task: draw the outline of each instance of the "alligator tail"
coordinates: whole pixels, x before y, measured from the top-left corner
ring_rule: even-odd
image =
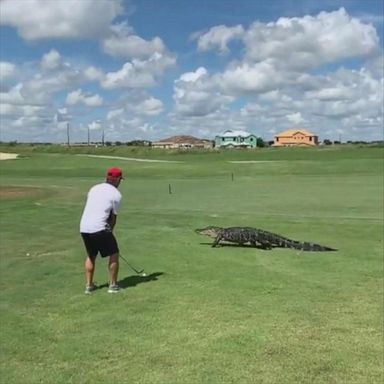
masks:
[[[308,251],[321,252],[332,251],[336,251],[338,250],[330,247],[317,244],[308,242],[302,242],[291,240],[289,240],[285,246],[299,250]]]

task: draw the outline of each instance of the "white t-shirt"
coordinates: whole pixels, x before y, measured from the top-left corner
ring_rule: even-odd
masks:
[[[93,233],[107,229],[107,220],[109,217],[111,212],[116,215],[119,208],[122,196],[116,187],[108,183],[102,183],[94,186],[89,190],[86,202],[80,223],[80,233]]]

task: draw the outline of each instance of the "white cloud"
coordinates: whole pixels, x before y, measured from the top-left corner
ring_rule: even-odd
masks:
[[[295,124],[293,125],[298,125],[306,122],[306,121],[302,116],[300,112],[296,112],[296,113],[289,114],[287,115],[287,119],[289,122]]]
[[[176,63],[176,59],[172,56],[163,55],[159,53],[155,53],[147,60],[133,60],[124,64],[121,70],[107,73],[101,82],[102,87],[106,89],[127,88],[146,88],[153,87],[156,83],[158,77],[162,76],[167,69],[173,67]]]
[[[348,58],[370,55],[376,53],[379,48],[379,40],[375,28],[369,24],[364,24],[359,20],[348,15],[343,7],[337,11],[331,12],[322,12],[315,16],[305,16],[301,18],[281,18],[276,21],[267,24],[255,23],[245,32],[244,41],[246,48],[245,60],[252,62],[256,62],[268,59],[276,59],[276,66],[302,69],[306,69],[320,66],[325,63],[329,63]]]
[[[12,79],[16,76],[16,65],[12,63],[3,61],[1,61],[0,64],[0,81],[2,82]]]
[[[113,109],[108,112],[107,116],[107,120],[113,120],[118,119],[122,117],[124,113],[124,108],[121,108],[117,109]]]
[[[201,67],[194,72],[188,72],[183,74],[175,81],[173,98],[175,102],[175,113],[184,116],[205,116],[211,114],[229,104],[234,99],[222,93],[221,93],[214,79],[210,77],[206,69]]]
[[[251,65],[244,63],[233,68],[228,68],[223,74],[218,75],[218,79],[223,89],[232,94],[237,94],[253,92],[261,93],[270,91],[282,84],[288,81],[288,74],[285,75],[276,69],[273,64],[267,61],[262,62]]]
[[[81,89],[77,89],[76,91],[70,92],[67,96],[66,100],[66,104],[71,105],[79,104],[83,104],[90,107],[94,107],[101,106],[103,103],[103,98],[98,95],[99,94],[91,95],[87,95],[83,93]]]
[[[105,133],[107,140],[116,141],[126,141],[134,139],[153,139],[153,134],[155,130],[155,125],[144,121],[141,116],[136,116],[128,119],[121,116],[121,117],[115,120],[110,120],[106,126]]]
[[[115,17],[122,13],[123,9],[121,0],[59,0],[52,1],[42,0],[2,0],[0,3],[0,11],[1,15],[0,22],[4,25],[15,27],[21,37],[27,40],[32,40],[52,38],[98,38],[104,36],[108,33],[110,24]]]
[[[259,116],[265,112],[265,111],[264,107],[260,104],[255,102],[248,102],[244,107],[240,109],[240,113],[241,115],[246,117],[247,116],[258,118]]]
[[[342,85],[338,87],[323,88],[315,91],[309,92],[307,93],[307,97],[310,98],[315,98],[319,100],[325,101],[340,100],[345,100],[351,98],[352,94],[352,90]]]
[[[136,35],[134,35],[132,29],[128,27],[126,23],[120,23],[122,24],[115,25],[111,27],[111,35],[103,40],[102,43],[103,50],[108,54],[115,57],[121,57],[127,59],[147,59],[153,55],[156,52],[163,54],[166,52],[166,48],[162,40],[158,37],[153,38],[152,40],[148,41]]]
[[[70,121],[72,117],[70,116],[67,108],[58,108],[56,112],[53,119],[55,123],[59,123],[66,122]]]
[[[137,98],[138,97],[132,95],[132,97],[127,96],[122,98],[119,102],[124,104],[123,108],[113,107],[107,114],[108,138],[116,140],[128,140],[128,137],[142,138],[142,134],[144,133],[148,135],[152,132],[153,124],[146,123],[144,119],[149,116],[156,116],[163,112],[163,103],[159,100],[153,97],[141,98],[144,94]],[[126,134],[127,138],[123,138]]]
[[[153,76],[150,72],[146,72],[140,71],[133,63],[129,62],[124,64],[122,68],[119,71],[107,73],[104,78],[101,82],[102,87],[106,89],[127,88],[147,88],[151,87],[155,85],[155,80]]]
[[[48,52],[49,53],[43,55],[41,63],[41,67],[44,69],[49,70],[56,69],[60,67],[62,63],[61,56],[56,50],[52,49]]]
[[[0,112],[2,127],[9,127],[16,128],[21,127],[25,129],[31,128],[35,124],[44,125],[49,120],[49,116],[51,113],[49,105],[38,104],[33,98],[25,98],[22,93],[23,89],[22,82],[8,89],[9,91],[0,93]],[[7,130],[3,130],[7,133]]]
[[[282,94],[282,92],[276,89],[273,90],[259,95],[259,99],[264,101],[273,102],[277,102],[283,98],[283,97],[287,97],[286,96]]]
[[[16,95],[20,104],[51,105],[57,93],[73,88],[89,80],[85,74],[86,71],[76,69],[71,64],[63,62],[61,55],[57,50],[52,49],[41,57],[40,62],[26,63],[21,64],[18,70],[14,66],[4,65],[8,72],[13,73],[17,70],[19,81],[18,85],[11,87],[1,87],[3,101],[10,98],[15,99]],[[97,98],[88,100],[97,104]]]
[[[92,121],[92,122],[88,124],[88,128],[91,130],[98,130],[102,128],[102,122],[99,120],[95,120],[97,121]]]
[[[199,67],[195,72],[191,72],[183,73],[180,77],[180,81],[187,82],[195,82],[199,79],[208,74],[207,70],[203,67]]]
[[[137,114],[139,115],[143,115],[152,116],[160,114],[163,110],[163,103],[158,99],[151,97],[150,97],[133,107],[133,111]]]
[[[384,56],[382,52],[381,53],[381,54],[375,57],[369,58],[366,63],[366,67],[372,74],[374,76],[378,78],[383,78],[384,76]]]
[[[43,105],[36,103],[34,99],[25,98],[22,93],[23,85],[20,83],[11,88],[8,92],[0,92],[0,115],[7,117],[12,117],[12,119],[27,118],[35,117],[38,118],[42,118],[48,116],[50,107],[47,105]],[[28,121],[32,121],[30,118]],[[23,119],[18,121],[24,121]]]
[[[217,120],[215,124],[224,124],[230,117],[225,108],[233,100],[243,98],[253,100],[232,114],[233,124],[261,127],[265,133],[287,129],[294,125],[303,125],[321,132],[327,127],[337,133],[338,125],[348,117],[349,124],[365,124],[370,130],[365,133],[373,138],[378,127],[377,118],[381,121],[383,97],[382,93],[382,72],[379,68],[382,61],[378,58],[379,40],[375,29],[355,18],[350,17],[342,7],[336,12],[322,12],[316,16],[306,16],[299,18],[283,18],[267,24],[256,22],[235,37],[244,41],[245,49],[244,56],[232,62],[221,72],[209,75],[205,68],[183,74],[175,84],[174,90],[175,110],[173,117],[180,124],[184,124],[183,116],[194,118],[205,116],[205,125],[213,115]],[[309,70],[342,60],[355,58],[376,57],[375,61],[371,60],[367,69],[360,71],[342,70],[326,75],[310,75]],[[222,26],[210,30],[211,34],[200,35],[198,50],[207,50],[217,47],[224,51],[227,47],[225,39],[221,42],[216,32],[220,31]],[[217,117],[218,110],[223,119]],[[242,123],[236,117],[243,118]]]
[[[22,128],[24,129],[36,126],[37,124],[41,123],[41,119],[39,117],[35,116],[31,116],[27,117],[28,116],[22,116],[12,121],[11,126],[17,128]]]
[[[22,83],[18,83],[18,84],[10,88],[9,91],[0,93],[0,102],[1,104],[5,104],[18,105],[25,104],[25,100],[21,93],[22,87],[23,87]]]
[[[370,72],[363,69],[359,71],[341,69],[333,74],[323,78],[317,90],[310,91],[305,93],[303,100],[318,106],[318,111],[330,116],[339,116],[361,114],[362,116],[371,117],[376,116],[381,113],[383,106],[383,79],[375,79]]]
[[[83,96],[83,100],[82,100],[85,105],[91,107],[95,107],[103,105],[103,98],[97,94],[96,94],[92,96]]]
[[[92,66],[90,66],[84,70],[84,75],[86,79],[92,81],[101,80],[103,77],[103,73],[101,69],[96,68]]]
[[[276,88],[264,93],[254,92],[245,93],[241,83],[237,89],[231,84],[216,80],[225,77],[221,74],[210,75],[205,71],[203,76],[198,76],[194,73],[188,73],[185,77],[188,81],[181,81],[181,77],[175,84],[174,96],[175,102],[174,112],[171,116],[172,125],[185,132],[196,132],[196,126],[203,127],[198,131],[205,135],[209,132],[211,136],[229,126],[247,130],[269,140],[278,132],[298,126],[312,130],[321,137],[336,140],[342,135],[344,139],[356,140],[362,137],[366,140],[378,139],[382,134],[384,100],[382,91],[384,83],[382,78],[377,78],[369,71],[364,69],[358,70],[341,69],[322,75],[299,75],[300,85],[291,80],[277,80]],[[217,95],[223,97],[223,83],[230,94],[238,91],[241,96],[247,95],[249,102],[237,110],[228,108],[229,102],[215,105]],[[252,82],[250,77],[248,87],[265,91],[269,86],[258,86],[264,83]],[[278,75],[283,76],[284,72],[279,71]],[[275,76],[270,76],[272,84]],[[242,75],[248,75],[246,70]],[[264,76],[267,82],[268,76]]]
[[[0,103],[0,116],[10,116],[19,115],[17,106],[6,103]]]
[[[50,71],[49,74],[45,73],[36,73],[31,79],[27,80],[23,83],[22,93],[25,98],[30,98],[39,103],[49,103],[53,95],[61,91],[70,89],[80,84],[84,81],[84,75],[78,70],[73,68],[68,64],[61,66],[59,71]]]
[[[240,25],[233,27],[228,27],[224,25],[212,27],[207,33],[199,33],[194,35],[193,37],[197,37],[198,40],[197,45],[199,51],[206,51],[214,49],[217,47],[221,53],[226,53],[229,51],[228,47],[228,43],[232,40],[239,39],[243,36],[244,32],[244,28]]]

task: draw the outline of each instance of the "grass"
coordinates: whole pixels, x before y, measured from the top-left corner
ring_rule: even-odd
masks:
[[[157,158],[176,160],[181,163],[148,163],[76,156],[72,153],[56,154],[25,150],[21,159],[1,162],[1,242],[0,340],[1,346],[0,376],[6,383],[108,383],[112,382],[145,384],[310,383],[381,383],[383,378],[383,154],[382,148],[348,148],[336,149],[291,149],[192,154],[188,153],[160,154]],[[113,165],[123,166],[126,178],[120,189],[125,197],[116,230],[122,253],[134,266],[145,268],[149,277],[137,277],[122,261],[120,278],[125,291],[112,297],[104,287],[90,297],[83,295],[84,282],[83,269],[84,252],[78,232],[78,225],[87,189],[102,179],[106,168]],[[259,227],[299,240],[308,240],[340,249],[335,253],[311,253],[280,249],[269,251],[238,247],[210,248],[210,239],[196,235],[192,230],[209,224],[225,226],[242,225]],[[96,279],[100,284],[107,282],[106,261],[98,259]],[[230,163],[231,161],[270,160],[257,163]],[[167,193],[171,183],[172,194]]]

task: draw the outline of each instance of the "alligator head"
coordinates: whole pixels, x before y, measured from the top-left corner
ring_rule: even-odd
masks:
[[[213,226],[207,226],[207,227],[200,229],[195,229],[195,232],[202,235],[206,235],[215,239],[222,228],[221,227]]]

